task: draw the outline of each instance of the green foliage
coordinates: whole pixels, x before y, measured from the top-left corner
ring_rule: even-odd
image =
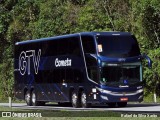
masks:
[[[160,82],[160,22],[159,24],[160,16],[160,7],[159,0],[99,0],[1,0],[0,3],[0,81],[0,99],[4,98],[12,94],[13,86],[13,56],[14,46],[15,42],[29,39],[33,39],[52,36],[72,33],[86,31],[127,31],[133,33],[137,37],[139,44],[142,53],[146,53],[151,57],[153,62],[153,66],[151,70],[146,67],[143,68],[144,74],[144,79],[146,82],[146,94],[155,92],[160,93],[160,91],[157,86]]]
[[[159,96],[160,94],[159,90],[160,92],[160,48],[156,48],[158,49],[151,50],[150,49],[148,54],[151,58],[153,62],[152,66],[152,70],[151,70],[147,68],[145,68],[144,74],[146,82],[146,86],[148,89],[147,93],[148,92],[150,93],[154,93],[154,92],[158,94]]]

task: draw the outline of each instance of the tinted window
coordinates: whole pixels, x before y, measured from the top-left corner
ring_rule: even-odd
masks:
[[[57,39],[49,40],[38,42],[26,44],[18,45],[16,45],[15,50],[15,57],[18,58],[19,58],[20,53],[23,51],[32,50],[34,50],[39,51],[37,50],[42,49],[41,57],[42,56],[50,56],[65,55],[69,55],[80,56],[81,54],[81,50],[79,37],[77,36],[74,37],[62,38]]]
[[[38,83],[62,83],[62,82],[65,78],[65,69],[56,69],[54,70],[49,70],[39,71],[37,75],[35,75],[35,82]]]
[[[120,66],[116,67],[104,67],[102,68],[101,77],[101,83],[109,86],[116,86],[118,87],[120,85],[130,85],[130,86],[134,85],[138,85],[140,82],[140,67],[138,66]]]
[[[79,37],[71,37],[73,38],[69,38],[68,42],[69,42],[68,50],[68,54],[78,56],[82,55],[81,54],[81,49],[80,44]]]
[[[67,55],[68,47],[68,39],[63,39],[56,41],[58,42],[57,46],[58,44],[58,49],[57,54],[60,55]]]
[[[87,71],[88,69],[88,72],[89,78],[98,83],[99,81],[98,67],[88,67]]]
[[[74,69],[74,83],[79,83],[83,81],[83,72],[79,69]]]
[[[49,41],[41,42],[42,50],[42,56],[56,56],[57,54],[58,44],[57,40],[53,40]]]
[[[140,52],[137,41],[136,40],[131,37],[133,36],[97,36],[98,50],[100,55],[111,57],[129,57],[136,56],[140,55]]]
[[[89,78],[96,82],[98,82],[99,78],[99,74],[97,64],[97,60],[94,58],[90,57],[86,57],[86,62],[88,73]]]
[[[66,71],[66,77],[65,82],[68,83],[72,83],[74,78],[74,72],[72,68],[67,68]]]
[[[81,50],[80,48],[79,37],[70,37],[68,38],[56,39],[48,41],[43,42],[41,43],[42,47],[42,52],[44,56],[50,56],[65,55],[73,55],[80,56]]]
[[[34,77],[36,83],[37,83],[40,84],[38,83],[43,83],[43,78],[44,80],[43,76],[42,72],[43,74],[43,71],[38,71],[38,72],[37,76],[36,73]]]
[[[54,80],[54,82],[59,83],[59,82],[64,83],[62,82],[67,83],[79,83],[83,81],[83,72],[81,70],[77,69],[69,68],[65,68],[67,69],[58,69],[60,70],[57,69],[56,71],[58,70],[59,72],[56,72],[56,73]]]
[[[52,83],[62,83],[62,82],[65,78],[65,69],[54,69],[53,71],[54,75],[52,81]]]
[[[85,57],[87,68],[89,78],[96,82],[98,82],[98,73],[97,64],[97,60],[93,57],[85,55]],[[92,36],[82,36],[82,42],[84,53],[94,54],[96,53],[96,49],[94,39]]]
[[[91,36],[82,36],[82,42],[84,53],[88,53],[95,54],[96,52],[94,38]]]
[[[35,50],[37,54],[37,52],[40,48],[41,50],[41,44],[39,43],[32,43],[28,44],[25,44],[15,45],[15,58],[18,59],[19,59],[19,57],[22,51],[26,52],[27,51],[31,50]]]
[[[83,71],[82,71],[78,69],[66,68],[67,69],[63,68],[65,69],[59,69],[49,70],[39,71],[37,75],[35,73],[35,82],[39,84],[44,83],[64,83],[62,82],[67,83],[78,83],[83,81]]]

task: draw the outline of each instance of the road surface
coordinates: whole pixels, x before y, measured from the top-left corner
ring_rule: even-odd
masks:
[[[114,108],[110,108],[106,105],[95,105],[90,108],[74,108],[70,106],[60,106],[57,104],[47,104],[44,106],[28,106],[24,103],[12,103],[12,108],[25,109],[29,109],[34,110],[32,109],[39,110],[58,110],[75,111],[109,111],[126,112],[144,112],[155,113],[159,113],[160,115],[160,104],[152,104],[136,103],[133,104],[129,103],[126,107],[120,108],[116,107]],[[0,103],[0,106],[7,107],[9,106],[9,103]]]

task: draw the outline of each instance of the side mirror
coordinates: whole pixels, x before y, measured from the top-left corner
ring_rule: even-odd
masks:
[[[148,62],[148,68],[152,68],[152,60],[149,58],[151,57],[149,57],[145,54],[140,55],[142,56],[142,58],[147,60]]]

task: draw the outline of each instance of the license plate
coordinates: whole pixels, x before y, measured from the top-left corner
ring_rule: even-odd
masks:
[[[128,101],[128,98],[120,98],[120,101]]]

